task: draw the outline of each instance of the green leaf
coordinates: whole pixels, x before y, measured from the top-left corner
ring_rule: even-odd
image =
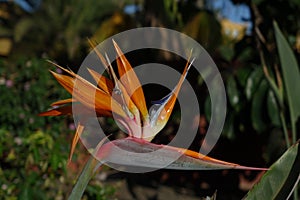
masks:
[[[239,91],[237,87],[236,80],[235,81],[234,76],[230,76],[227,80],[227,81],[226,85],[228,98],[231,105],[234,109],[238,111],[240,106],[240,98]]]
[[[239,84],[244,88],[246,86],[247,80],[253,69],[249,67],[244,67],[240,68],[236,73],[236,76]]]
[[[205,100],[204,106],[204,110],[206,118],[208,121],[209,122],[210,122],[211,116],[211,101],[209,96],[207,96]]]
[[[89,182],[93,176],[95,172],[101,165],[100,165],[98,160],[92,156],[90,156],[90,157],[86,164],[77,180],[75,185],[68,199],[69,200],[74,200],[81,199],[82,196]],[[105,138],[99,142],[95,149],[96,153],[105,141],[106,138]]]
[[[251,114],[252,124],[254,129],[259,132],[263,131],[266,127],[266,124],[264,118],[264,112],[266,93],[267,95],[268,84],[266,80],[263,80],[259,86],[257,90],[254,95],[252,103]]]
[[[16,25],[14,31],[14,39],[16,42],[20,42],[25,35],[28,34],[28,33],[30,29],[34,24],[34,21],[29,18],[24,18],[20,20]]]
[[[262,3],[264,1],[262,0],[253,0],[252,3],[258,5]]]
[[[246,48],[242,50],[238,56],[238,60],[242,62],[246,62],[254,56],[250,55],[252,54],[252,48],[250,47],[246,47]]]
[[[220,24],[216,19],[216,18],[207,12],[197,12],[199,13],[193,16],[183,28],[183,32],[193,38],[201,44],[206,50],[211,51],[209,50],[214,50],[218,47],[221,42],[222,44],[221,28]],[[223,49],[225,50],[220,49],[220,53],[222,57],[226,60],[231,60],[234,55],[234,51],[233,48],[227,47],[223,47],[227,49]],[[225,54],[227,55],[222,55]]]
[[[292,123],[295,123],[300,115],[300,93],[294,91],[300,91],[300,74],[298,65],[296,59],[292,50],[289,44],[286,39],[285,39],[276,22],[274,22],[275,36],[279,54],[284,83],[285,88],[288,102],[291,116]]]
[[[235,113],[231,112],[228,112],[227,114],[225,123],[223,128],[222,135],[223,136],[224,136],[230,140],[234,140],[235,139],[234,122],[235,117]]]
[[[245,92],[247,99],[250,100],[257,89],[263,77],[263,72],[261,67],[257,67],[249,76],[246,83]]]
[[[276,100],[276,98],[273,91],[270,89],[269,88],[267,99],[267,103],[268,115],[273,125],[279,127],[281,126],[280,116],[279,105]]]
[[[229,46],[223,45],[224,46],[220,46],[219,49],[221,55],[223,59],[225,59],[227,61],[231,61],[233,58],[235,53],[233,48]]]
[[[272,163],[276,161],[286,150],[286,144],[283,142],[284,138],[283,131],[280,129],[274,129],[270,131],[268,135],[268,139],[264,148],[263,157],[267,164],[268,163]]]
[[[299,147],[299,142],[298,142],[287,150],[275,163],[271,166],[269,171],[265,173],[260,182],[256,185],[255,185],[253,189],[248,192],[245,198],[246,200],[275,199],[286,199],[292,191],[296,183],[299,176],[300,170],[300,161],[299,150],[298,145]]]

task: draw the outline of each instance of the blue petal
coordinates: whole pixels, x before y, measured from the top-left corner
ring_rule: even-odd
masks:
[[[161,99],[159,100],[151,101],[152,104],[156,104],[161,105],[165,103],[169,98],[172,94],[173,92],[174,91],[171,92],[167,95]]]

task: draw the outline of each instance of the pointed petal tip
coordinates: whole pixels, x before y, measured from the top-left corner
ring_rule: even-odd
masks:
[[[51,70],[48,71],[56,78],[59,78],[60,77],[60,73],[59,75],[58,73]]]
[[[69,154],[69,158],[68,161],[71,161],[73,155],[75,150],[76,144],[77,144],[82,133],[85,127],[81,124],[78,124],[78,126],[76,130],[76,132],[73,138],[71,145],[71,149]]]
[[[117,44],[113,38],[112,40],[113,44],[116,45],[117,45]]]
[[[92,49],[95,49],[97,45],[98,42],[92,39],[88,38],[87,39],[89,44]]]
[[[69,98],[67,99],[59,100],[55,102],[54,102],[51,104],[49,105],[53,107],[62,105],[75,102],[76,100],[73,98]]]
[[[75,76],[76,75],[72,70],[68,68],[68,69],[65,68],[50,60],[47,60],[47,62],[48,62],[56,67],[60,69],[64,72],[72,76]],[[52,72],[53,75],[53,73],[60,74],[55,72],[54,72],[51,70],[48,71]]]
[[[255,167],[251,167],[238,165],[233,168],[234,169],[244,170],[248,170],[263,171],[267,171],[270,169],[268,168],[263,168]]]
[[[196,58],[193,58],[190,63],[187,69],[188,71],[190,69],[193,64],[193,62],[194,62]]]
[[[56,116],[59,114],[53,113],[50,111],[46,111],[44,112],[38,113],[38,116],[42,117],[49,116]]]
[[[52,75],[57,79],[61,79],[60,75],[61,77],[61,75],[51,70],[49,70]]]
[[[63,68],[62,67],[53,61],[47,59],[46,61],[50,64],[51,64],[59,68]]]
[[[124,55],[121,49],[117,43],[117,41],[116,43],[114,39],[112,39],[113,44],[117,52],[118,56],[119,57],[123,55]]]

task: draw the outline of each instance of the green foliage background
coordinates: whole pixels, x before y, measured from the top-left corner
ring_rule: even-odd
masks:
[[[67,169],[67,159],[74,126],[70,117],[37,117],[38,113],[47,110],[52,102],[68,97],[67,93],[61,88],[47,70],[58,70],[47,63],[47,59],[53,60],[62,65],[76,70],[89,50],[86,38],[91,38],[99,42],[112,35],[131,28],[146,26],[157,26],[171,28],[186,33],[203,45],[212,56],[223,76],[228,98],[227,117],[221,140],[212,154],[216,157],[246,165],[261,165],[269,166],[277,160],[287,148],[287,143],[294,144],[299,136],[298,132],[292,133],[297,127],[299,106],[295,103],[291,103],[290,97],[298,99],[299,91],[290,92],[286,83],[300,85],[298,78],[290,79],[281,67],[285,65],[297,66],[300,49],[300,2],[279,0],[270,2],[266,0],[234,1],[236,3],[244,2],[250,6],[253,14],[253,22],[259,32],[254,30],[252,36],[245,36],[239,41],[228,39],[222,32],[219,20],[215,14],[204,9],[205,1],[182,0],[178,1],[170,0],[156,1],[144,0],[100,1],[92,0],[88,2],[79,0],[44,0],[40,8],[34,13],[26,13],[12,3],[0,3],[0,38],[12,42],[12,51],[0,58],[0,133],[0,198],[7,199],[63,199],[67,197],[83,165],[80,160],[86,153],[82,147],[74,161],[73,171]],[[206,112],[203,116],[205,129],[210,117],[210,100],[201,76],[192,76],[187,78],[199,92],[201,108]],[[84,198],[97,199],[111,199],[114,195],[116,188],[94,181],[88,186]],[[284,46],[286,55],[278,52],[272,20],[276,20],[291,50]],[[124,14],[124,5],[134,4],[140,7],[140,11],[133,14]],[[172,127],[177,127],[179,112],[175,112],[172,124],[162,133],[169,137]],[[242,198],[245,192],[237,194],[227,194],[232,198]],[[195,141],[191,149],[199,149],[199,142]],[[242,151],[233,155],[232,146]],[[154,59],[159,60],[165,57],[153,55]],[[204,136],[199,133],[196,139],[200,140]],[[150,95],[158,97],[164,94],[156,93]],[[140,63],[134,58],[130,59],[135,63]],[[169,60],[173,65],[177,60]],[[110,121],[105,124],[110,127]],[[267,77],[265,71],[269,71]]]

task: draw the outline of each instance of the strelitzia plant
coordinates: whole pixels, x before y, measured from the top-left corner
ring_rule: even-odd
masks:
[[[94,150],[93,155],[97,160],[93,158],[88,162],[71,194],[70,199],[75,198],[80,198],[84,190],[96,167],[106,163],[122,165],[129,167],[168,168],[168,169],[191,170],[228,169],[257,170],[268,170],[265,168],[248,167],[215,159],[190,150],[166,145],[159,145],[150,142],[163,128],[169,119],[181,87],[193,62],[188,59],[178,83],[171,93],[159,101],[157,108],[149,112],[147,108],[143,90],[138,78],[129,62],[115,41],[113,42],[117,55],[116,61],[117,65],[118,77],[111,65],[107,55],[105,60],[103,55],[95,48],[95,52],[105,67],[109,75],[109,78],[91,69],[87,69],[98,85],[94,85],[70,70],[65,69],[54,63],[53,64],[62,69],[66,75],[61,74],[51,71],[53,75],[62,86],[71,94],[73,98],[61,100],[53,103],[54,108],[39,115],[44,116],[54,116],[67,115],[72,114],[73,109],[78,109],[80,114],[87,118],[94,112],[99,116],[109,117],[113,116],[117,123],[121,125],[125,132],[128,133],[128,137],[111,141],[104,144],[104,140],[100,141],[98,146]],[[77,129],[72,142],[69,159],[70,162],[76,145],[85,128],[85,121],[78,123]],[[165,166],[161,165],[161,160],[167,160],[169,159],[171,163]],[[162,150],[154,157],[148,153],[152,152]],[[120,147],[123,151],[117,151],[116,147]],[[124,150],[135,154],[130,154],[124,153]],[[96,46],[91,43],[93,48]]]

